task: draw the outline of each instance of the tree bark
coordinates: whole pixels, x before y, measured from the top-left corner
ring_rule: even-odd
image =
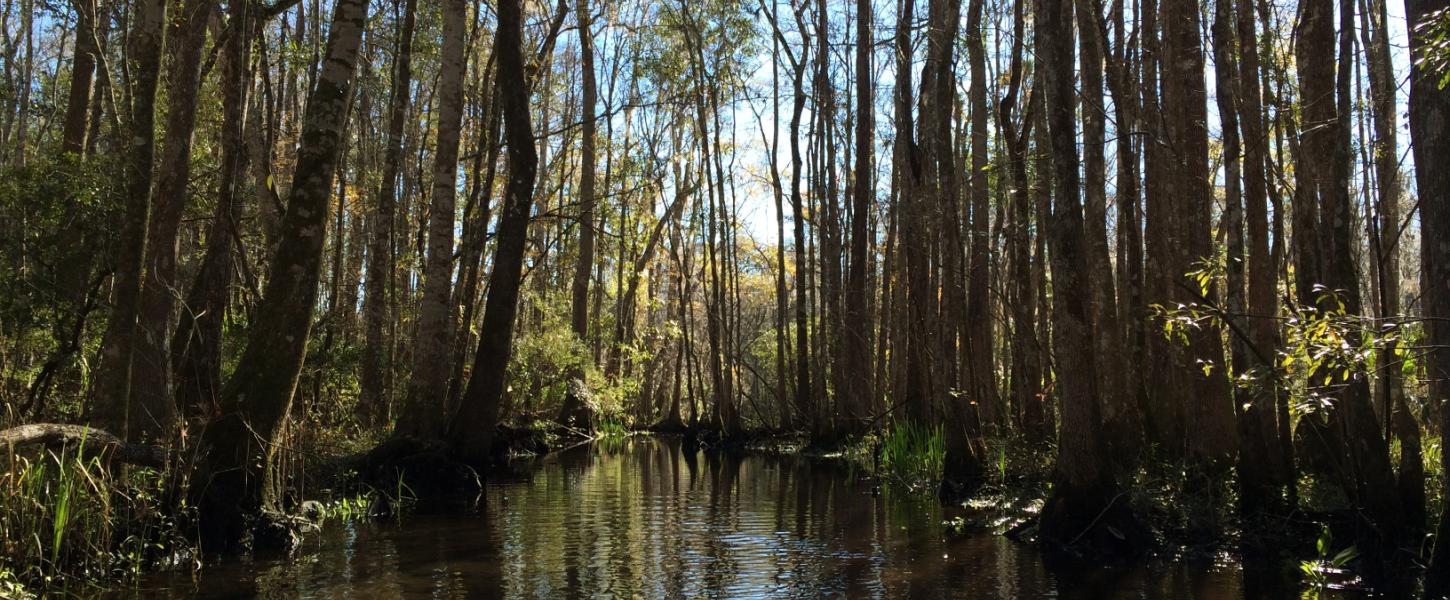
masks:
[[[437,88],[437,146],[434,157],[428,228],[428,246],[418,327],[414,345],[414,362],[405,409],[399,416],[397,433],[428,439],[441,439],[444,434],[445,411],[456,304],[452,300],[455,211],[459,147],[463,112],[463,82],[467,72],[466,38],[468,8],[465,0],[448,0],[444,7],[444,14],[441,68]]]
[[[516,313],[538,155],[534,144],[529,112],[529,88],[525,79],[522,52],[521,0],[500,0],[497,5],[498,19],[495,49],[508,155],[509,178],[496,236],[497,244],[473,372],[450,432],[450,446],[460,459],[475,465],[486,465],[497,425],[512,346],[512,337]]]
[[[590,279],[594,264],[595,244],[596,109],[597,97],[593,36],[591,30],[590,1],[578,0],[577,13],[580,47],[582,122],[581,133],[578,225],[580,232],[578,251],[571,288],[571,331],[581,343],[587,343],[589,336],[589,299]],[[592,430],[592,408],[576,394],[569,393],[565,396],[558,420],[567,426],[583,430]],[[574,373],[572,377],[580,380],[582,388],[583,373]]]
[[[395,7],[401,3],[402,14],[394,60],[394,70],[387,112],[388,120],[382,172],[369,247],[364,302],[365,333],[360,384],[359,415],[363,423],[378,424],[387,418],[390,404],[389,375],[392,371],[391,340],[388,335],[393,297],[394,254],[397,250],[394,227],[397,198],[397,183],[402,161],[404,129],[411,92],[412,75],[411,58],[416,16],[416,0],[395,0]]]
[[[1410,50],[1413,57],[1409,93],[1409,124],[1417,187],[1421,208],[1421,249],[1423,291],[1422,308],[1425,319],[1427,380],[1429,385],[1429,406],[1439,411],[1441,448],[1450,448],[1450,402],[1445,401],[1450,392],[1450,172],[1440,162],[1450,151],[1450,90],[1439,85],[1440,75],[1422,62],[1428,52],[1438,52],[1423,25],[1433,18],[1443,18],[1450,5],[1448,0],[1408,0],[1406,7],[1410,28]],[[1435,552],[1427,572],[1426,597],[1438,597],[1450,590],[1450,504],[1442,508]],[[1450,472],[1450,454],[1441,452],[1442,472]],[[1450,480],[1442,479],[1442,498],[1450,497]]]
[[[1037,40],[1040,68],[1044,70],[1048,130],[1051,141],[1055,196],[1050,228],[1054,347],[1062,415],[1053,490],[1041,512],[1039,530],[1044,543],[1056,545],[1090,544],[1127,552],[1137,535],[1134,518],[1116,481],[1101,428],[1102,418],[1095,365],[1091,296],[1081,293],[1098,274],[1087,268],[1084,220],[1080,195],[1073,98],[1072,0],[1038,0],[1036,8]]]
[[[171,344],[177,406],[184,418],[202,418],[219,413],[218,395],[221,385],[221,341],[223,322],[230,305],[230,286],[235,276],[234,261],[240,188],[246,176],[247,157],[244,125],[248,119],[248,89],[252,84],[251,55],[252,42],[259,29],[255,2],[246,0],[231,3],[229,20],[230,34],[224,45],[221,83],[223,116],[220,135],[220,153],[219,194],[212,220],[207,232],[205,253],[182,310]]]
[[[128,127],[130,136],[124,161],[124,187],[125,211],[114,277],[113,305],[107,329],[102,340],[100,363],[93,384],[92,421],[118,434],[123,439],[142,438],[166,434],[174,415],[174,408],[166,406],[133,406],[131,400],[133,363],[139,329],[137,324],[141,308],[141,292],[144,275],[148,223],[150,219],[155,151],[155,107],[168,2],[164,0],[146,0],[138,5],[134,13],[127,51],[129,61],[131,109]],[[132,432],[133,424],[141,427]]]
[[[175,16],[168,44],[171,54],[168,67],[168,110],[158,178],[154,192],[146,248],[145,271],[139,307],[137,344],[132,362],[132,405],[138,408],[161,407],[170,414],[163,420],[134,422],[137,411],[132,411],[134,427],[163,433],[175,416],[177,407],[172,385],[171,337],[175,328],[175,299],[180,289],[177,274],[178,234],[189,194],[192,139],[196,125],[201,63],[207,27],[215,5],[212,0],[191,0],[176,5],[181,13]]]
[[[66,110],[63,121],[62,142],[62,151],[82,156],[86,153],[91,98],[99,50],[96,32],[97,10],[97,0],[73,0],[76,16],[74,55]]]
[[[221,396],[221,414],[209,422],[200,437],[201,460],[196,481],[206,483],[193,487],[204,546],[219,549],[233,548],[245,537],[249,515],[280,510],[280,491],[271,468],[303,364],[312,324],[312,313],[317,297],[332,181],[339,153],[358,50],[367,18],[367,0],[337,0],[322,68],[308,100],[286,212],[281,223],[279,244],[248,341],[231,378]]]

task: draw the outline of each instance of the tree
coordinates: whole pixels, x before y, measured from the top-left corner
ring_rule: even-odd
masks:
[[[385,140],[385,154],[369,246],[364,306],[365,338],[361,375],[360,417],[365,423],[379,423],[387,418],[389,405],[388,385],[392,368],[385,331],[392,307],[393,255],[397,249],[394,234],[398,175],[402,159],[404,128],[411,94],[412,70],[411,62],[413,37],[416,20],[416,0],[395,0],[395,11],[401,3],[402,12],[394,61],[394,70],[386,113],[388,121]]]
[[[588,305],[591,274],[594,266],[595,210],[596,116],[597,90],[590,9],[588,0],[578,0],[577,12],[580,46],[580,67],[582,71],[581,151],[580,164],[578,225],[580,232],[578,252],[571,289],[571,330],[581,342],[587,342],[589,335],[589,320]],[[560,413],[560,422],[577,429],[592,430],[592,414],[584,398],[571,392],[566,397]],[[577,373],[573,376],[581,381],[574,389],[582,389],[582,373]]]
[[[1411,26],[1410,46],[1413,63],[1410,80],[1409,107],[1409,127],[1415,165],[1416,184],[1421,207],[1421,250],[1423,291],[1422,308],[1424,314],[1427,351],[1425,358],[1431,408],[1439,409],[1441,448],[1450,447],[1450,402],[1445,401],[1450,392],[1450,242],[1450,174],[1435,161],[1450,150],[1450,90],[1440,84],[1442,75],[1432,68],[1433,53],[1444,53],[1444,48],[1434,43],[1432,24],[1438,19],[1442,24],[1450,10],[1450,3],[1445,0],[1412,0],[1405,5]],[[1427,572],[1426,595],[1430,597],[1450,591],[1450,517],[1450,509],[1442,509],[1434,556]],[[1442,469],[1450,468],[1450,458],[1442,452]],[[1450,485],[1441,496],[1450,498]]]
[[[138,319],[138,336],[132,364],[131,403],[138,407],[163,407],[175,414],[177,405],[173,391],[171,343],[175,325],[175,298],[181,286],[177,280],[178,236],[189,193],[192,140],[196,126],[201,64],[207,25],[213,13],[214,2],[210,0],[193,0],[179,4],[169,37],[168,106],[158,179],[152,199]]]
[[[463,84],[467,68],[465,31],[468,21],[466,0],[450,0],[445,6],[441,70],[437,89],[439,105],[437,115],[438,127],[428,225],[428,251],[424,274],[422,305],[414,348],[414,362],[405,409],[399,416],[398,433],[429,439],[440,438],[444,432],[445,404],[448,382],[456,306],[452,299],[455,212],[459,146],[464,97]]]
[[[498,24],[495,35],[495,55],[507,145],[509,178],[496,236],[497,242],[477,352],[472,375],[449,433],[450,446],[457,457],[469,463],[482,465],[487,463],[498,419],[511,347],[533,191],[538,159],[529,114],[529,87],[525,78],[522,54],[521,0],[502,0],[497,4]]]
[[[1102,415],[1095,371],[1091,298],[1081,292],[1097,274],[1086,267],[1085,230],[1079,188],[1075,122],[1073,113],[1072,0],[1038,0],[1036,6],[1037,42],[1044,75],[1048,129],[1052,144],[1054,192],[1050,239],[1052,262],[1054,359],[1059,376],[1062,415],[1052,491],[1041,513],[1039,528],[1043,542],[1068,546],[1082,541],[1100,547],[1130,548],[1140,529],[1115,478],[1101,426]]]
[[[246,536],[250,517],[280,511],[281,491],[270,467],[290,411],[312,327],[312,312],[317,296],[332,180],[337,162],[358,51],[367,17],[367,0],[338,0],[335,6],[322,67],[308,99],[287,208],[280,225],[278,246],[247,343],[221,396],[220,409],[201,434],[198,486],[193,487],[204,544],[217,548],[233,547]],[[269,537],[261,535],[257,541],[265,543]]]
[[[127,147],[124,176],[125,213],[114,277],[114,299],[108,328],[102,341],[101,363],[94,377],[92,420],[118,434],[124,439],[161,437],[169,434],[175,410],[166,403],[144,406],[133,405],[131,401],[133,362],[139,331],[138,326],[151,205],[155,151],[155,107],[168,2],[164,0],[145,0],[136,7],[127,49],[130,77],[129,143]]]
[[[1349,189],[1351,163],[1349,117],[1353,27],[1342,28],[1337,57],[1332,2],[1307,0],[1300,5],[1300,37],[1295,49],[1301,86],[1303,124],[1299,167],[1304,171],[1303,191],[1294,200],[1311,204],[1296,215],[1296,231],[1300,231],[1300,217],[1317,226],[1315,246],[1299,246],[1299,268],[1307,273],[1299,281],[1300,303],[1312,303],[1318,315],[1359,315],[1361,308],[1357,262],[1353,258],[1352,208]],[[1350,375],[1341,360],[1331,360],[1326,387],[1315,391],[1331,399],[1328,408],[1301,423],[1299,433],[1307,450],[1302,455],[1311,468],[1337,485],[1349,499],[1347,510],[1362,513],[1371,527],[1353,527],[1353,535],[1340,536],[1355,539],[1371,570],[1384,566],[1402,539],[1403,513],[1394,482],[1387,441],[1381,436],[1369,397],[1368,382],[1362,377]],[[1340,17],[1352,24],[1352,6],[1345,2]],[[1345,331],[1346,342],[1357,345],[1360,335]]]
[[[66,110],[63,123],[62,151],[84,156],[86,152],[91,102],[99,49],[96,34],[97,0],[73,0],[76,15],[74,56]]]

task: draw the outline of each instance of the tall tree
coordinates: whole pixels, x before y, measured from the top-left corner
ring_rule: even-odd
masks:
[[[512,349],[512,341],[538,156],[534,143],[529,108],[529,87],[526,82],[522,52],[522,9],[520,0],[500,0],[497,5],[498,23],[495,35],[495,56],[507,147],[509,176],[496,236],[497,242],[477,351],[472,375],[449,433],[451,447],[458,458],[474,464],[483,464],[487,462],[498,421],[508,364]]]
[[[189,193],[192,140],[196,126],[201,64],[207,29],[215,4],[212,0],[191,0],[177,4],[179,14],[174,16],[167,42],[169,47],[167,100],[168,106],[158,179],[152,199],[144,266],[145,270],[139,308],[137,345],[132,362],[132,404],[139,407],[164,407],[174,413],[176,408],[171,371],[171,340],[175,327],[175,299],[181,286],[177,280],[178,236]]]
[[[987,140],[986,76],[982,0],[969,0],[967,22],[968,58],[970,65],[970,172],[966,182],[970,199],[970,253],[967,277],[966,310],[960,373],[966,388],[968,403],[952,402],[954,406],[947,436],[948,445],[941,495],[944,500],[955,501],[974,493],[980,482],[984,449],[979,446],[984,423],[995,423],[997,416],[996,382],[993,370],[991,314],[987,292],[989,273],[988,235]],[[957,215],[947,215],[949,221]]]
[[[1413,63],[1410,79],[1408,120],[1415,167],[1416,185],[1421,207],[1421,251],[1423,292],[1422,308],[1425,318],[1427,379],[1429,386],[1429,407],[1439,410],[1441,449],[1450,446],[1450,371],[1450,173],[1437,162],[1450,151],[1450,89],[1440,85],[1442,75],[1430,66],[1431,53],[1444,52],[1443,46],[1437,46],[1431,26],[1435,19],[1443,21],[1450,12],[1450,0],[1408,0],[1406,7],[1410,27],[1410,47]],[[1450,511],[1448,506],[1442,508],[1435,549],[1426,580],[1426,597],[1432,597],[1450,592]],[[1450,497],[1450,480],[1442,480],[1442,498]],[[1442,470],[1450,467],[1450,457],[1441,452]]]
[[[221,548],[232,547],[246,536],[249,516],[281,510],[280,477],[270,469],[284,430],[283,424],[290,411],[311,332],[313,308],[316,302],[333,176],[337,162],[360,42],[367,19],[367,0],[338,0],[334,8],[323,64],[307,102],[287,207],[281,222],[279,243],[247,343],[221,397],[220,413],[211,420],[201,435],[199,472],[205,485],[193,487],[204,545]]]
[[[848,375],[842,378],[843,388],[838,391],[845,409],[846,434],[860,432],[870,415],[872,388],[870,362],[870,352],[873,327],[868,304],[867,276],[869,239],[871,235],[870,219],[874,197],[874,111],[873,76],[871,56],[873,45],[872,20],[874,16],[871,0],[857,0],[855,66],[856,105],[854,175],[852,194],[849,266],[844,291],[845,295],[842,338],[842,370]]]
[[[116,260],[112,312],[101,348],[100,364],[93,380],[94,400],[92,419],[124,437],[151,438],[168,434],[175,412],[174,407],[164,403],[150,406],[133,406],[131,400],[133,362],[139,332],[138,323],[141,307],[141,289],[144,276],[148,223],[150,219],[155,156],[155,107],[165,33],[167,0],[144,0],[135,7],[127,49],[130,107],[126,156],[124,160],[124,189],[125,213]]]
[[[384,156],[369,246],[364,307],[365,337],[361,374],[360,416],[364,422],[377,423],[387,418],[391,364],[391,342],[386,335],[393,305],[392,284],[394,269],[393,257],[398,248],[394,233],[396,214],[398,177],[402,159],[404,131],[412,89],[412,48],[416,17],[416,0],[395,0],[395,10],[400,6],[402,11],[393,62],[394,69],[388,106]]]
[[[428,226],[428,244],[419,321],[414,347],[414,361],[405,410],[399,416],[399,433],[426,438],[442,438],[444,416],[456,305],[452,300],[455,213],[460,132],[463,113],[463,81],[467,72],[466,31],[469,22],[467,0],[448,0],[444,6],[441,68],[437,88],[437,145],[434,155]]]
[[[1052,261],[1052,327],[1061,406],[1058,454],[1053,473],[1053,490],[1041,512],[1040,530],[1044,543],[1069,545],[1084,541],[1091,544],[1129,547],[1138,529],[1127,502],[1119,502],[1123,491],[1116,480],[1101,427],[1102,419],[1095,365],[1092,299],[1080,291],[1091,283],[1086,280],[1100,275],[1087,268],[1084,218],[1080,196],[1073,98],[1073,0],[1037,0],[1035,10],[1036,36],[1040,65],[1044,75],[1048,130],[1051,140],[1054,193],[1049,237]]]
[[[1344,27],[1336,41],[1334,5],[1330,0],[1306,0],[1300,3],[1300,33],[1295,50],[1301,87],[1303,124],[1299,168],[1304,174],[1294,201],[1311,203],[1317,227],[1317,246],[1300,246],[1299,267],[1310,279],[1300,281],[1301,302],[1313,305],[1320,316],[1328,317],[1342,309],[1345,315],[1359,315],[1361,308],[1358,267],[1353,255],[1353,210],[1350,194],[1350,82],[1353,60],[1353,26]],[[1339,537],[1355,540],[1371,569],[1384,566],[1401,539],[1404,514],[1395,487],[1387,440],[1381,435],[1364,377],[1345,376],[1347,365],[1330,360],[1327,386],[1320,391],[1333,400],[1322,412],[1300,422],[1299,432],[1306,444],[1305,460],[1315,471],[1339,486],[1351,504],[1344,509],[1364,514],[1370,527],[1355,527],[1352,534]],[[1342,2],[1343,23],[1353,23],[1352,3]],[[1357,345],[1360,335],[1345,331],[1346,341]],[[1300,234],[1300,222],[1296,219],[1295,235]]]
[[[223,116],[219,136],[221,154],[217,202],[207,231],[205,252],[185,301],[171,344],[176,402],[184,417],[200,417],[217,411],[217,395],[221,386],[221,343],[224,319],[231,304],[231,285],[235,275],[234,260],[240,191],[246,175],[246,146],[244,126],[248,118],[248,91],[252,84],[252,43],[259,29],[259,11],[254,0],[230,2],[228,6],[230,34],[223,45],[221,87]]]
[[[586,342],[589,338],[589,298],[590,280],[595,258],[595,224],[596,116],[597,90],[590,4],[588,0],[578,0],[577,13],[580,46],[581,90],[581,131],[578,227],[580,231],[578,250],[571,288],[571,330],[579,341]],[[591,412],[582,394],[571,392],[566,395],[560,414],[560,421],[568,426],[585,429],[592,428]],[[576,391],[583,387],[581,381],[570,389]],[[574,378],[582,380],[582,373],[575,373]]]
[[[1376,316],[1388,323],[1400,317],[1402,288],[1400,255],[1403,226],[1400,206],[1402,193],[1399,167],[1397,84],[1392,62],[1388,16],[1385,0],[1367,0],[1368,6],[1361,2],[1361,26],[1369,84],[1373,126],[1372,151],[1377,198],[1369,221],[1370,241],[1380,313]],[[1378,372],[1374,394],[1381,416],[1400,443],[1398,487],[1404,507],[1408,536],[1418,536],[1426,520],[1425,468],[1421,448],[1420,425],[1406,401],[1402,372],[1405,362],[1398,357],[1404,350],[1396,340],[1389,340],[1376,361],[1383,366]]]
[[[63,121],[62,151],[81,155],[85,154],[94,81],[99,54],[96,25],[98,8],[96,0],[73,0],[76,15],[74,53],[66,110]]]

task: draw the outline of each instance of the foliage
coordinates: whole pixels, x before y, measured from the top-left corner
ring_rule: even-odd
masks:
[[[23,584],[37,590],[62,589],[98,581],[138,577],[147,566],[160,562],[177,562],[193,554],[191,543],[181,532],[179,525],[192,512],[183,500],[173,501],[169,490],[177,489],[171,473],[145,468],[124,468],[106,464],[98,457],[86,458],[82,450],[44,451],[36,455],[8,454],[7,469],[0,473],[0,572],[0,595],[7,595],[6,588]]]
[[[1419,56],[1414,57],[1417,65],[1426,70],[1430,76],[1438,78],[1438,87],[1443,89],[1450,85],[1450,9],[1443,9],[1430,14],[1424,21],[1413,25],[1419,35],[1423,37],[1425,44]]]
[[[1333,538],[1329,526],[1325,525],[1316,541],[1317,559],[1300,561],[1300,569],[1308,585],[1320,591],[1324,591],[1333,587],[1333,581],[1346,575],[1346,567],[1359,556],[1355,546],[1347,546],[1331,556],[1333,545]]]
[[[94,258],[106,255],[114,240],[118,209],[110,200],[115,182],[107,176],[110,165],[105,158],[82,162],[70,155],[38,158],[25,166],[0,168],[0,287],[9,291],[0,296],[0,404],[8,408],[0,422],[17,418],[11,411],[48,409],[50,414],[77,414],[89,369],[84,352],[98,343],[100,327],[77,327],[102,304],[100,285],[104,272]],[[67,402],[53,402],[50,396],[59,392]]]
[[[945,455],[945,443],[942,425],[929,426],[898,420],[882,437],[880,443],[880,463],[883,474],[905,482],[914,487],[931,487],[940,476]]]

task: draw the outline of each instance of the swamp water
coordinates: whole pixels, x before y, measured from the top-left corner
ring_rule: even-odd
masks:
[[[160,574],[118,593],[117,597],[300,598],[1000,598],[1185,598],[1218,599],[1298,597],[1297,587],[1260,589],[1261,583],[1237,565],[1150,561],[1126,567],[1049,568],[1035,548],[986,532],[947,536],[935,498],[874,485],[841,462],[763,453],[736,456],[688,450],[675,438],[634,437],[574,448],[519,465],[489,482],[483,499],[474,508],[415,512],[397,520],[329,522],[319,534],[309,535],[296,556],[286,560],[222,562],[195,573]]]

